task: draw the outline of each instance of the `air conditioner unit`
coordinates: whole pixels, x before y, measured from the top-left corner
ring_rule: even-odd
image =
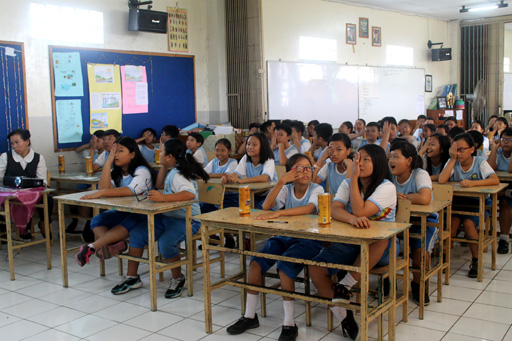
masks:
[[[144,31],[158,33],[167,33],[167,26],[168,14],[165,12],[161,12],[149,10],[139,9],[129,9],[129,22],[128,29],[131,31]]]

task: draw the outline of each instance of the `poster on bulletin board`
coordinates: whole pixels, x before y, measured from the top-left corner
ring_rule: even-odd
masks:
[[[122,111],[121,84],[120,69],[119,65],[103,64],[92,64],[88,63],[87,68],[89,87],[90,109],[90,133],[92,134],[99,129],[114,129],[122,133]]]
[[[188,17],[186,9],[167,7],[168,17],[168,43],[169,51],[176,52],[181,52],[188,53]]]
[[[148,86],[145,66],[126,65],[121,67],[122,95],[123,107],[122,105],[123,114],[129,114],[148,113]]]

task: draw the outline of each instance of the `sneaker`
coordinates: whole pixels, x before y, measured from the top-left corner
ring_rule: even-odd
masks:
[[[498,244],[497,253],[502,254],[508,254],[509,250],[509,242],[506,241],[502,239],[500,239]]]
[[[359,328],[354,318],[354,316],[352,310],[347,310],[347,315],[343,321],[341,323],[341,327],[343,332],[343,336],[345,337],[349,337],[353,340],[356,340],[357,337],[359,332]]]
[[[352,295],[350,291],[343,285],[339,283],[336,283],[332,285],[332,289],[334,290],[334,294],[332,300],[332,302],[336,302],[349,303],[350,299]]]
[[[419,295],[420,287],[419,283],[411,282],[411,292],[413,297],[413,301],[417,304],[419,305],[420,304],[420,300]],[[430,304],[430,300],[427,292],[425,292],[424,306],[428,306]]]
[[[282,326],[282,331],[280,335],[278,340],[281,341],[295,341],[298,335],[298,329],[297,325],[293,325],[295,326]]]
[[[169,299],[174,298],[181,296],[182,290],[185,284],[186,280],[184,275],[180,276],[182,277],[176,279],[172,278],[171,279],[170,284],[165,294],[165,298]]]
[[[115,295],[118,295],[123,294],[131,290],[137,289],[141,287],[142,287],[143,283],[141,280],[139,275],[135,276],[137,277],[124,277],[123,281],[122,281],[113,288],[111,289],[111,293]]]
[[[79,253],[75,254],[75,258],[80,266],[83,267],[84,265],[89,263],[89,258],[95,253],[94,249],[90,247],[87,245],[83,245],[80,249]]]
[[[104,260],[109,259],[127,250],[127,245],[124,241],[120,241],[120,242],[102,247],[97,250],[96,251],[96,255],[99,259]]]
[[[471,278],[477,278],[478,274],[478,259],[473,259],[468,273],[468,277]]]
[[[253,329],[259,327],[259,322],[257,314],[255,314],[255,317],[251,319],[251,318],[242,317],[235,323],[227,328],[227,333],[231,335],[236,335],[241,334],[250,329]]]

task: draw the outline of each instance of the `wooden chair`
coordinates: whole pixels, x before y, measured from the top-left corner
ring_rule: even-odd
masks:
[[[286,167],[283,165],[276,165],[275,168],[276,168],[277,178],[279,179],[284,172],[286,172]]]
[[[443,219],[445,224],[441,224],[441,216],[440,218],[439,235],[440,243],[443,243],[443,255],[440,255],[440,257],[444,257],[443,262],[442,268],[445,273],[445,285],[449,285],[450,272],[451,252],[451,210],[452,208],[451,205],[446,209]],[[453,202],[453,186],[448,184],[441,184],[435,183],[432,188],[434,200],[448,201]]]
[[[216,158],[216,153],[214,152],[209,152],[207,151],[205,152],[209,162]],[[203,165],[206,166],[206,165],[207,164]]]

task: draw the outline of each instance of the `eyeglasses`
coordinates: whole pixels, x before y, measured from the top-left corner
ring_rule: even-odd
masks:
[[[135,185],[133,189],[134,190],[134,194],[138,202],[140,202],[147,199],[148,197],[148,192],[150,188],[150,186],[148,184],[148,180],[146,177],[145,182],[145,184],[147,191],[143,192],[143,194],[147,195],[144,197],[140,197],[137,194],[136,187],[137,189],[138,184]]]
[[[306,167],[299,166],[291,168],[291,170],[297,170],[299,172],[306,172],[306,171],[310,172],[314,171],[314,167],[310,166],[311,167]]]
[[[466,150],[472,148],[470,147],[465,148],[463,147],[459,147],[461,148],[457,148],[456,150],[458,153],[462,153]]]
[[[512,138],[501,138],[502,143],[503,142],[508,142],[506,143],[512,142]]]

